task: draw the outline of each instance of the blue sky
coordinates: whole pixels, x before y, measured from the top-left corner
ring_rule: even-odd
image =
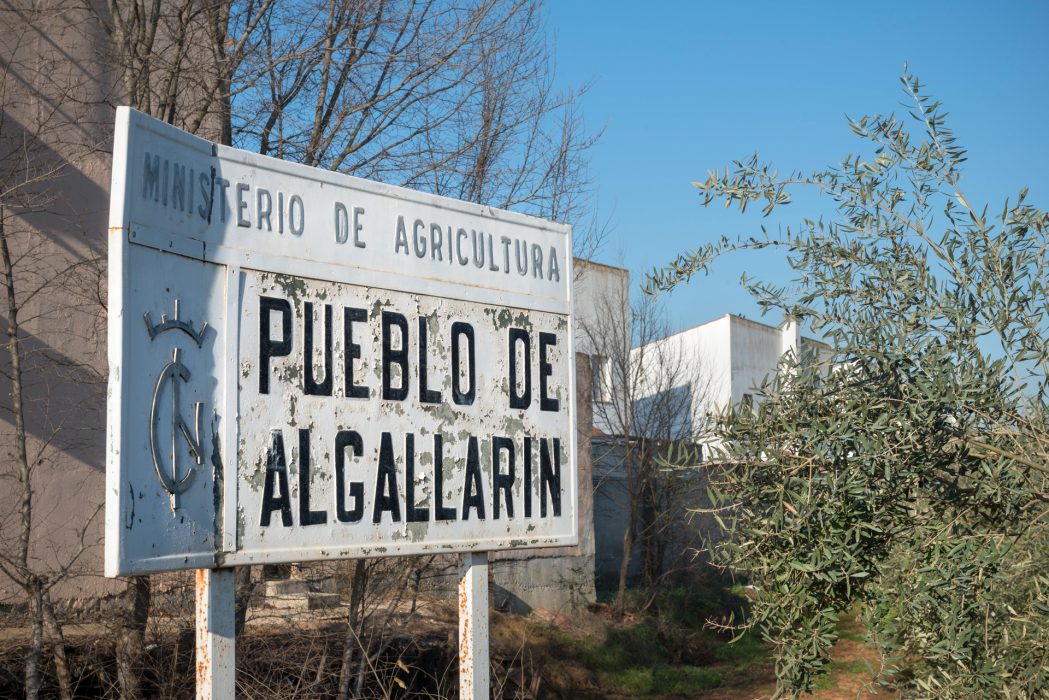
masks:
[[[1049,2],[887,2],[882,4],[835,2],[657,2],[550,0],[547,23],[555,45],[559,84],[567,86],[593,82],[581,105],[590,129],[605,132],[592,154],[591,173],[599,198],[600,215],[610,220],[611,232],[596,259],[629,268],[635,289],[645,273],[706,239],[755,231],[761,216],[703,207],[691,182],[705,179],[707,171],[755,153],[784,171],[829,165],[859,147],[843,116],[904,110],[899,80],[905,61],[951,114],[949,123],[970,155],[963,183],[971,202],[987,202],[993,211],[1023,186],[1031,187],[1030,203],[1049,208]],[[665,299],[671,326],[685,328],[733,311],[758,320],[761,312],[738,283],[741,273],[785,283],[790,273],[777,253],[760,253],[727,259],[712,277],[697,278]],[[792,223],[808,212],[793,205],[764,224]]]

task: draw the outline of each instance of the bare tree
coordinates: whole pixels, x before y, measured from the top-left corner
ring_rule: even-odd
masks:
[[[117,103],[125,103],[147,114],[226,144],[230,144],[230,109],[229,77],[245,52],[243,43],[227,48],[228,27],[231,19],[228,3],[211,0],[181,0],[171,3],[152,0],[110,0],[104,4],[84,0],[83,6],[106,39],[102,44],[102,60],[114,68],[119,80],[113,99]],[[149,576],[128,577],[116,648],[117,674],[122,698],[141,697],[138,665],[144,644],[152,593]],[[263,14],[271,3],[263,2],[257,10]],[[243,609],[237,617],[243,622]]]
[[[430,1],[353,0],[338,2],[304,2],[275,6],[260,23],[251,54],[244,59],[233,82],[233,143],[286,159],[498,207],[515,209],[561,221],[579,221],[587,203],[586,155],[595,138],[585,133],[577,111],[578,92],[556,93],[553,87],[550,52],[543,29],[540,0],[483,0],[451,5]]]
[[[620,478],[599,484],[606,490],[622,483],[627,507],[614,611],[622,614],[632,558],[640,545],[642,554],[642,570],[646,584],[653,586],[663,578],[668,546],[681,546],[681,530],[697,482],[689,471],[669,467],[668,452],[685,444],[698,456],[702,427],[695,424],[695,406],[704,403],[711,378],[699,358],[687,356],[677,344],[665,341],[669,330],[660,308],[647,298],[631,304],[624,290],[598,295],[595,312],[581,326],[592,359],[594,382],[594,425],[606,435],[595,441],[594,463],[608,463]]]
[[[346,586],[350,591],[348,618],[339,670],[337,698],[343,700],[353,697],[360,697],[369,679],[381,688],[384,684],[382,659],[398,636],[411,637],[411,624],[421,612],[420,593],[422,579],[441,575],[442,559],[431,555],[426,557],[363,559],[344,562]]]

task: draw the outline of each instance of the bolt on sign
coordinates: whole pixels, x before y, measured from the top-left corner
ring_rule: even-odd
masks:
[[[125,107],[117,111],[109,240],[109,383],[106,502],[106,575],[115,576],[156,571],[381,555],[477,551],[577,543],[574,355],[572,346],[570,228],[547,221],[276,160],[204,141]]]

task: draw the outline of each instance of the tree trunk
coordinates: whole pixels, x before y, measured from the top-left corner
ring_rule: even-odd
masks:
[[[25,687],[27,700],[36,700],[39,696],[42,682],[40,672],[40,666],[42,658],[43,638],[43,617],[42,588],[41,583],[36,577],[32,577],[27,588],[27,594],[30,601],[31,625],[31,644],[25,660]]]
[[[337,697],[340,700],[347,700],[349,696],[354,652],[360,645],[359,630],[366,580],[366,564],[363,559],[359,559],[354,562],[354,569],[351,585],[351,595],[347,620],[347,628],[345,636],[339,678],[339,685]]]
[[[73,694],[71,675],[62,629],[55,613],[49,590],[42,595],[43,613],[54,648],[54,655],[57,679],[59,686],[59,700],[72,700]]]
[[[14,265],[6,233],[7,208],[0,204],[0,255],[2,259],[5,294],[7,349],[11,364],[10,374],[11,384],[10,392],[15,423],[15,438],[18,467],[18,486],[20,490],[20,525],[16,568],[26,595],[32,623],[32,637],[30,649],[26,657],[25,669],[26,697],[35,700],[39,695],[41,683],[39,668],[42,656],[43,634],[43,582],[30,570],[29,553],[32,530],[32,469],[28,458],[23,398],[23,379],[19,338],[18,304],[15,290]]]
[[[639,527],[642,550],[643,580],[645,586],[651,588],[659,579],[662,572],[663,564],[662,546],[661,540],[663,533],[659,519],[661,515],[656,502],[656,486],[654,476],[646,469],[646,477],[640,488],[640,518]],[[661,517],[666,517],[665,512]]]
[[[142,696],[140,686],[139,661],[144,644],[151,594],[151,585],[148,576],[136,576],[129,578],[125,598],[125,611],[117,647],[117,671],[121,700],[136,700]]]
[[[254,590],[254,584],[252,580],[251,566],[241,566],[235,568],[235,637],[239,638],[242,634],[246,623],[246,616]]]
[[[623,538],[623,545],[618,584],[617,595],[614,603],[613,614],[620,617],[623,613],[629,568],[635,542],[636,518],[636,508],[633,497],[628,512],[628,518]]]

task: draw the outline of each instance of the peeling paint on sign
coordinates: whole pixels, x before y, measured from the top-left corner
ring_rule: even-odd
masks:
[[[549,222],[297,166],[208,143],[122,107],[115,141],[110,236],[110,361],[106,572],[111,575],[235,564],[574,544],[577,537],[574,407],[574,358],[570,317],[569,230]]]

